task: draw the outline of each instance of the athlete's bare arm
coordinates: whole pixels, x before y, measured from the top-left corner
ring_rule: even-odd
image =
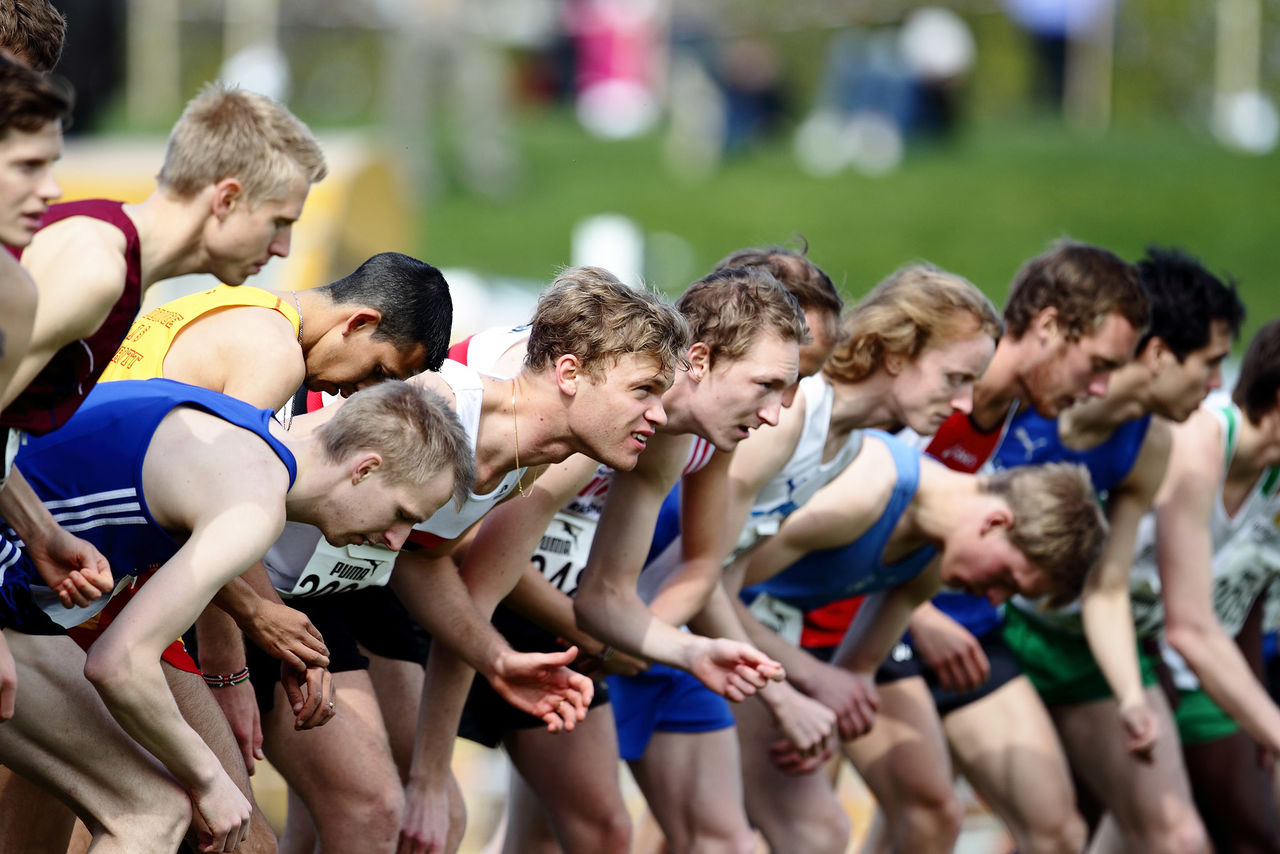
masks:
[[[1202,410],[1176,429],[1168,474],[1157,507],[1157,555],[1165,614],[1166,637],[1173,648],[1181,654],[1209,694],[1250,735],[1274,753],[1280,753],[1280,712],[1256,677],[1236,642],[1226,633],[1214,610],[1211,569],[1213,558],[1209,526],[1213,506],[1222,489],[1222,441],[1217,421]]]
[[[30,345],[37,306],[37,290],[29,275],[7,251],[0,254],[0,397],[7,388]]]
[[[735,641],[708,638],[684,632],[656,618],[636,593],[636,582],[649,549],[661,503],[679,477],[688,455],[688,437],[659,436],[651,440],[634,471],[617,473],[612,482],[575,603],[575,613],[581,625],[592,634],[635,655],[687,670],[713,690],[735,701],[756,692],[769,679],[782,678],[782,668],[755,649]]]
[[[1157,720],[1146,703],[1136,651],[1136,639],[1129,595],[1129,579],[1139,522],[1151,506],[1165,472],[1171,440],[1168,422],[1153,417],[1134,466],[1124,480],[1110,491],[1107,508],[1109,531],[1099,562],[1087,575],[1082,600],[1082,619],[1087,642],[1119,705],[1126,746],[1133,755],[1147,758],[1159,733]]]
[[[258,561],[283,530],[288,479],[286,467],[262,440],[211,415],[185,408],[170,413],[157,429],[143,464],[142,478],[146,501],[157,523],[176,534],[191,532],[180,549],[135,596],[89,653],[85,671],[120,724],[167,767],[192,796],[198,821],[220,849],[233,847],[247,830],[252,809],[211,750],[184,720],[170,692],[161,669],[160,656],[169,643],[187,629],[217,590],[227,581]]]
[[[30,345],[0,401],[0,409],[7,407],[27,386],[58,350],[75,340],[89,336],[100,327],[123,292],[126,275],[124,234],[112,225],[86,217],[73,217],[40,230],[23,253],[23,264],[35,282],[39,297]]]

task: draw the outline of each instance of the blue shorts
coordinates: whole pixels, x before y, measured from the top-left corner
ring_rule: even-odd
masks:
[[[696,733],[720,730],[734,726],[735,721],[727,701],[707,688],[695,677],[683,671],[662,664],[652,664],[648,671],[637,676],[611,676],[607,679],[616,723],[621,758],[633,762],[641,758],[655,732],[675,732]]]
[[[0,538],[0,629],[11,628],[22,633],[32,635],[52,635],[65,634],[65,630],[51,620],[32,598],[30,590],[31,579],[38,577],[37,571],[24,552],[7,539]]]

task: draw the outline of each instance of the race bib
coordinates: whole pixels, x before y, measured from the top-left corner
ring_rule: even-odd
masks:
[[[794,646],[799,646],[803,627],[803,612],[797,608],[773,597],[766,593],[761,593],[752,602],[748,610],[762,623]]]
[[[396,553],[380,546],[364,545],[333,546],[322,538],[292,589],[286,595],[294,597],[307,597],[353,591],[358,589],[386,585],[394,566]]]
[[[578,588],[581,574],[587,563],[596,527],[595,521],[569,514],[557,513],[553,522],[544,535],[531,560],[548,581],[565,595],[574,596]]]

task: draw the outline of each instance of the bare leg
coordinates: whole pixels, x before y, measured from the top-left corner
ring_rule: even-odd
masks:
[[[619,788],[617,735],[610,710],[603,706],[594,710],[569,734],[551,734],[542,729],[517,729],[508,733],[504,741],[513,763],[526,784],[547,809],[555,836],[563,850],[570,854],[627,850],[630,843],[630,820]],[[513,816],[507,835],[507,851],[527,851],[525,827],[516,823]]]
[[[15,851],[42,851],[59,852],[67,850],[76,821],[74,813],[47,790],[5,768],[0,766],[0,838]],[[20,698],[23,686],[19,685]]]
[[[1067,762],[1049,715],[1027,678],[1021,675],[990,694],[948,714],[943,721],[957,767],[1005,823],[1022,854],[1052,854],[1083,851],[1086,840],[1086,826],[1075,808],[1075,797]]]
[[[313,854],[317,846],[317,833],[306,805],[290,785],[287,790],[287,802],[286,823],[279,842],[280,854]]]
[[[1145,762],[1132,757],[1124,747],[1115,699],[1058,706],[1050,709],[1071,764],[1109,810],[1123,838],[1125,850],[1156,852],[1204,852],[1210,850],[1206,832],[1193,804],[1176,729],[1167,703],[1158,686],[1146,690],[1146,699],[1159,718],[1161,737],[1157,740],[1153,761]]]
[[[898,852],[950,852],[956,843],[963,818],[963,811],[955,792],[951,765],[945,736],[931,695],[923,677],[911,677],[878,686],[881,703],[874,727],[867,735],[844,744],[845,752],[878,800],[888,822],[892,850]]]
[[[425,677],[424,667],[414,662],[387,658],[373,654],[362,648],[370,663],[368,673],[375,691],[393,756],[403,782],[407,782]]]
[[[815,854],[844,854],[848,846],[851,830],[849,819],[836,799],[830,782],[821,768],[804,775],[788,775],[778,768],[769,754],[769,745],[784,738],[769,712],[758,699],[753,698],[734,706],[743,766],[746,809],[753,824],[764,836],[774,851],[803,851]]]
[[[674,854],[690,852],[751,852],[754,848],[755,837],[746,820],[742,791],[742,775],[735,728],[727,728],[703,733],[658,732],[654,735],[641,759],[631,764],[633,773]]]
[[[1280,823],[1277,819],[1269,775],[1259,761],[1259,745],[1242,731],[1225,738],[1184,746],[1183,750],[1197,806],[1217,850],[1227,852],[1277,854],[1280,850]]]
[[[552,827],[550,814],[539,796],[513,767],[509,782],[507,808],[504,812],[500,827],[503,832],[503,843],[497,850],[506,854],[559,854],[562,850]],[[624,847],[618,850],[628,850]]]
[[[274,707],[264,722],[264,751],[305,804],[316,828],[322,852],[392,852],[396,849],[404,808],[404,793],[392,757],[374,693],[366,671],[350,671],[333,675],[338,713],[322,727],[309,731],[295,732],[293,715],[281,686],[277,685]]]
[[[118,726],[83,675],[85,655],[69,637],[30,637],[6,628],[3,633],[17,666],[18,694],[15,717],[0,727],[0,763],[55,793],[81,817],[94,835],[93,852],[173,852],[181,841],[192,818],[188,794]]]
[[[179,709],[188,723],[213,750],[230,776],[254,807],[249,834],[237,849],[238,854],[276,854],[277,842],[274,832],[254,799],[248,773],[238,744],[225,716],[200,675],[183,671],[163,661],[161,666]]]

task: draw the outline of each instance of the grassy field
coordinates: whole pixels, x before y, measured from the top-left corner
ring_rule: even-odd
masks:
[[[519,189],[500,203],[453,190],[436,196],[422,222],[420,252],[434,263],[545,281],[556,267],[569,262],[571,228],[584,216],[617,211],[635,219],[657,247],[686,244],[691,253],[650,251],[649,280],[674,294],[732,248],[780,242],[803,233],[815,258],[854,300],[892,269],[921,258],[968,276],[1000,304],[1017,265],[1062,235],[1099,243],[1133,259],[1151,242],[1186,247],[1215,270],[1236,276],[1250,309],[1249,330],[1280,313],[1280,294],[1270,280],[1276,259],[1280,158],[1235,156],[1179,125],[1122,128],[1097,139],[1072,134],[1053,122],[1021,122],[971,128],[948,145],[914,148],[898,172],[876,179],[849,173],[818,180],[799,171],[786,144],[767,145],[731,160],[714,176],[694,183],[673,176],[663,163],[659,138],[609,143],[588,139],[567,115],[551,113],[519,122],[515,143],[525,163]]]

